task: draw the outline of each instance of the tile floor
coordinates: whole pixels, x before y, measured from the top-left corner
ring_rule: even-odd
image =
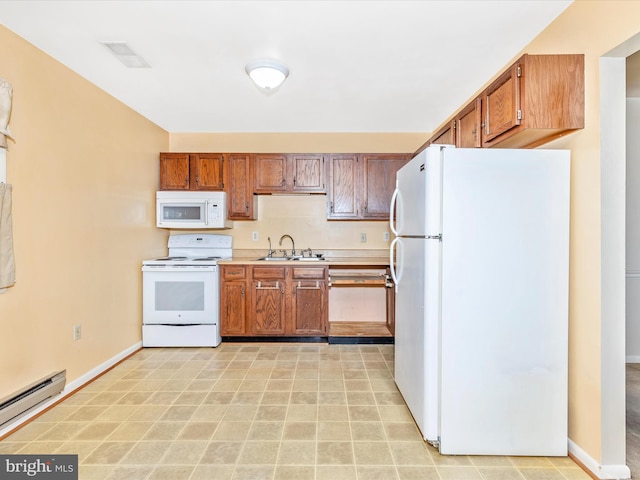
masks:
[[[187,349],[143,349],[1,442],[0,453],[70,453],[79,455],[81,480],[105,479],[192,480],[258,479],[327,480],[412,479],[464,480],[475,479],[498,480],[586,480],[590,478],[570,458],[457,456],[440,456],[435,449],[424,443],[392,379],[393,345],[247,344],[224,343],[217,348]]]

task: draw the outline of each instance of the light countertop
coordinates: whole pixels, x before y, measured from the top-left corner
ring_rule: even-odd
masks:
[[[267,251],[261,250],[233,250],[233,258],[217,261],[219,265],[232,264],[271,265],[310,266],[354,266],[385,267],[389,267],[389,256],[387,250],[319,250],[313,252],[325,255],[325,260],[317,261],[292,260],[272,261],[261,261],[256,259],[266,256]]]

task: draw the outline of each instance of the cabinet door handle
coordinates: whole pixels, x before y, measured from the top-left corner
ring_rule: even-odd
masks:
[[[297,289],[310,290],[317,290],[321,288],[319,283],[321,282],[317,281],[315,286],[301,286],[301,282],[298,282]],[[294,291],[295,293],[295,288]]]
[[[199,184],[199,176],[196,176],[196,177],[195,181],[198,186]]]
[[[257,286],[256,289],[259,290],[276,290],[280,289],[279,282],[276,282],[276,285],[271,287],[265,287],[261,286],[261,281],[259,281]]]

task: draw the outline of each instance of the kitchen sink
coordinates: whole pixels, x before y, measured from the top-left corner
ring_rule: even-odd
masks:
[[[305,257],[297,256],[292,257],[261,257],[256,260],[259,261],[295,261],[314,262],[323,261],[326,259],[322,256]]]

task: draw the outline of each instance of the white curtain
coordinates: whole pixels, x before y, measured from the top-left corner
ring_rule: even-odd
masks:
[[[0,77],[0,148],[7,148],[7,144],[6,137],[13,138],[8,125],[11,110],[12,94],[12,85],[4,79]]]
[[[5,183],[0,183],[0,290],[9,287],[15,284],[15,269],[13,247],[12,228],[11,207],[12,199],[11,195],[12,191],[12,186]]]
[[[13,247],[11,210],[12,195],[12,186],[5,183],[0,183],[0,292],[9,287],[15,284],[15,269]],[[0,77],[0,148],[7,148],[7,137],[13,138],[8,125],[11,110],[12,94],[12,88],[11,84]]]

